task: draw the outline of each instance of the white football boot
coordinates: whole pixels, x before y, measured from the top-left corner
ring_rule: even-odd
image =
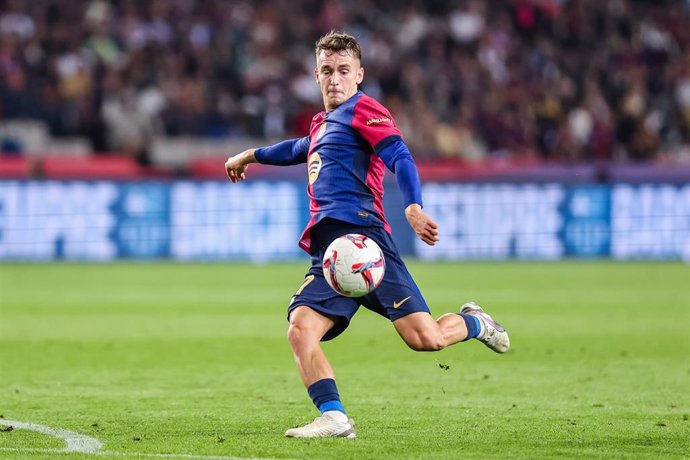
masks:
[[[484,343],[489,348],[498,353],[506,353],[510,347],[510,342],[508,334],[502,326],[498,323],[478,305],[473,302],[468,302],[462,306],[461,313],[476,316],[482,324],[483,333],[476,338]]]
[[[356,436],[354,421],[345,414],[339,411],[326,411],[312,422],[304,426],[295,428],[288,429],[285,433],[285,437],[306,438],[336,437],[349,438],[355,438]]]

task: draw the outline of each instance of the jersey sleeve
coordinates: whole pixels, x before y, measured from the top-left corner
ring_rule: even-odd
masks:
[[[421,188],[421,184],[417,168],[411,153],[402,139],[398,138],[388,143],[378,151],[378,154],[390,171],[394,173],[400,190],[403,197],[403,203],[405,208],[411,204],[416,203],[423,206]]]
[[[402,135],[398,129],[392,116],[388,110],[376,100],[364,94],[357,102],[354,108],[352,126],[372,147],[377,153],[387,145],[396,140],[402,139]]]
[[[286,140],[270,146],[255,149],[255,157],[258,162],[262,164],[282,166],[294,165],[306,162],[310,141],[309,135],[307,137]]]

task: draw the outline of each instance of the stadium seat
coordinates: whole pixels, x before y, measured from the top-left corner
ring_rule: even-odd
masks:
[[[24,179],[29,177],[31,173],[31,169],[32,165],[30,160],[25,157],[0,157],[0,178],[5,179]]]
[[[81,157],[63,156],[54,156],[44,157],[42,161],[42,170],[45,178],[56,179],[130,179],[137,178],[142,176],[142,170],[139,164],[133,159],[127,156],[104,155],[104,156]]]

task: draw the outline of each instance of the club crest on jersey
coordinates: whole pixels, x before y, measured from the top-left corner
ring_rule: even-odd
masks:
[[[318,133],[317,131],[316,138],[318,139],[322,137],[325,132],[327,128],[327,123],[324,122],[320,127]]]
[[[314,152],[309,158],[308,167],[308,176],[310,185],[314,184],[318,178],[320,170],[322,165],[322,161],[320,156],[318,152]]]

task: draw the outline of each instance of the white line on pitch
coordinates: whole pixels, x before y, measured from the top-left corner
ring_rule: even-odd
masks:
[[[265,458],[221,456],[210,455],[184,454],[143,453],[133,452],[115,452],[101,451],[88,454],[90,455],[103,457],[156,458],[183,459],[214,460],[277,460],[275,459]],[[77,452],[57,449],[25,448],[10,448],[0,447],[0,452],[33,453],[42,453],[54,455],[66,455],[75,453]],[[283,460],[290,460],[288,459],[280,459]]]
[[[14,428],[29,430],[44,434],[64,440],[66,444],[64,451],[69,452],[92,453],[99,451],[103,448],[103,444],[97,439],[72,431],[35,424],[18,421],[0,419],[0,425],[10,426]]]
[[[73,431],[24,422],[0,419],[0,425],[37,432],[61,439],[65,441],[66,447],[62,449],[20,448],[12,448],[0,447],[0,451],[7,452],[44,453],[53,455],[60,454],[82,453],[106,457],[124,457],[186,459],[213,460],[274,460],[272,459],[249,458],[226,456],[202,455],[188,454],[120,452],[114,452],[102,451],[103,445],[98,439],[81,434]]]

